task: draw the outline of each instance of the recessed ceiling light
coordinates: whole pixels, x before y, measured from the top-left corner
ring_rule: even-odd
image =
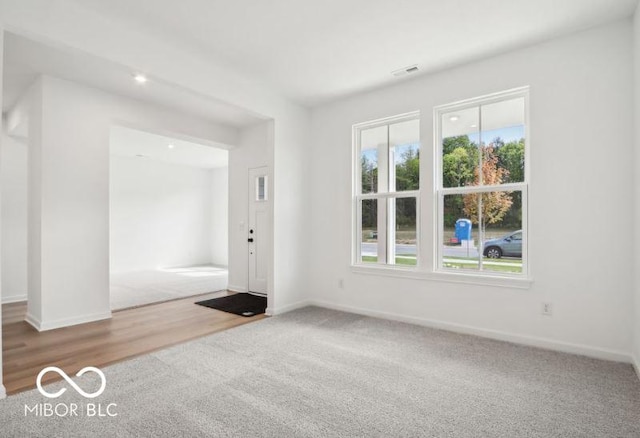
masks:
[[[172,144],[168,144],[168,148],[170,149],[174,149],[172,148],[176,147]]]
[[[141,84],[146,83],[148,79],[147,78],[145,75],[137,73],[139,74],[133,74],[134,79],[136,82]]]
[[[453,122],[455,122],[459,120],[459,116],[455,115],[453,115],[449,117],[449,120]]]
[[[475,124],[473,124],[469,127],[473,128],[477,128],[477,125]]]

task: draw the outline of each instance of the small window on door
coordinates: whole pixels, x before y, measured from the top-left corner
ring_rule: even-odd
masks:
[[[266,201],[267,199],[267,175],[263,175],[256,178],[256,201]]]

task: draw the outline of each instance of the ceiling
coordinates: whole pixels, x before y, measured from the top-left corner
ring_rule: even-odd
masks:
[[[402,80],[391,75],[391,71],[417,64],[420,71],[404,78],[439,70],[629,16],[639,0],[321,0],[236,0],[232,2],[223,0],[74,0],[103,15],[132,23],[140,30],[181,43],[188,48],[268,83],[286,96],[304,105],[312,106],[349,94]]]
[[[12,108],[20,97],[39,75],[44,74],[82,83],[109,92],[166,107],[217,123],[237,127],[242,127],[258,123],[261,119],[239,108],[200,95],[183,88],[162,81],[150,76],[145,84],[138,84],[133,79],[134,72],[125,67],[79,51],[48,46],[11,33],[5,33],[4,55],[5,53],[3,84],[4,97],[2,110],[5,112]]]
[[[110,139],[110,154],[114,156],[127,157],[134,157],[140,159],[159,161],[167,163],[209,169],[224,167],[228,166],[228,150],[216,148],[169,137],[123,127],[116,126],[111,128]]]

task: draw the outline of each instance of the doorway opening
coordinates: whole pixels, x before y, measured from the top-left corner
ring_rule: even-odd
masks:
[[[112,311],[217,291],[227,290],[228,279],[228,151],[165,135],[160,135],[124,127],[116,126],[110,131],[110,301]]]

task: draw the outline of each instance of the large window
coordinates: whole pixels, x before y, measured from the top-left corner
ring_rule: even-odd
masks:
[[[354,195],[355,239],[354,258],[356,264],[371,264],[394,265],[405,267],[417,266],[418,257],[419,211],[420,165],[419,113],[412,113],[396,117],[362,124],[354,126],[355,153],[354,162]]]
[[[438,221],[436,270],[509,276],[527,273],[527,168],[527,121],[528,89],[520,89],[488,97],[436,108],[435,117],[437,132],[437,177],[436,188]]]

